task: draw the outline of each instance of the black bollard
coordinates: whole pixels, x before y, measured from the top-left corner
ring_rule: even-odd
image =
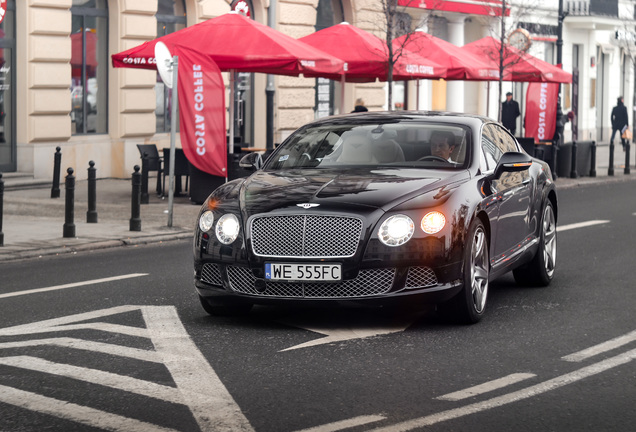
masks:
[[[3,205],[4,185],[4,181],[2,178],[2,173],[0,173],[0,246],[4,246],[4,235],[2,230],[3,210]]]
[[[148,165],[148,155],[145,151],[142,157],[141,183],[141,201],[140,199],[141,204],[149,204],[148,183],[148,176],[149,172]]]
[[[630,145],[631,145],[628,140],[627,142],[629,143],[625,146],[625,163],[624,174],[626,175],[630,174]]]
[[[76,235],[76,231],[74,221],[74,200],[75,182],[75,178],[73,175],[74,170],[70,166],[67,170],[67,174],[65,182],[65,222],[63,226],[63,238],[74,238]]]
[[[96,210],[96,170],[94,161],[90,161],[88,171],[88,210],[86,215],[86,219],[87,223],[98,223],[98,214]]]
[[[132,187],[131,208],[130,231],[141,231],[140,205],[141,197],[141,177],[140,168],[138,165],[134,165],[134,172],[132,175]]]
[[[578,177],[577,164],[577,146],[576,141],[573,141],[572,145],[571,156],[571,165],[570,178],[576,178]]]
[[[612,143],[610,143],[610,152],[609,159],[608,176],[614,176],[614,144]]]
[[[597,149],[595,140],[592,142],[591,151],[591,167],[589,175],[591,177],[596,177],[596,149]]]
[[[54,155],[54,167],[53,182],[51,192],[51,198],[60,198],[60,180],[61,152],[61,148],[58,146]]]

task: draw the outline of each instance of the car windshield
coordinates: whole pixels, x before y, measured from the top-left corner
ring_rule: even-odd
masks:
[[[442,123],[402,121],[401,122],[366,124],[324,124],[309,126],[300,130],[288,138],[269,158],[263,169],[270,170],[293,169],[299,168],[368,167],[387,166],[444,169],[460,169],[465,167],[468,155],[469,129],[464,126]]]

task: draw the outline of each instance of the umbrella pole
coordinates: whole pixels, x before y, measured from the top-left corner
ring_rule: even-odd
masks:
[[[234,97],[235,89],[235,71],[230,69],[230,104],[229,111],[230,109],[229,118],[229,135],[228,150],[229,154],[233,154],[234,150],[234,123],[235,111],[234,113],[235,105]]]
[[[229,117],[229,126],[228,149],[228,154],[232,155],[234,152],[234,138],[235,100],[234,101],[235,93],[235,70],[232,69],[229,71],[230,75],[230,94]],[[233,157],[228,157],[228,163],[225,178],[226,183],[229,179],[229,175],[230,163],[233,163]]]
[[[490,112],[489,114],[490,106],[490,81],[488,81],[487,84],[486,103],[486,116],[489,117],[490,117]]]
[[[174,188],[174,177],[176,145],[176,122],[178,98],[178,56],[173,56],[172,63],[172,89],[171,122],[170,145],[169,175],[168,214],[168,221],[167,226],[172,228],[173,222]]]
[[[344,109],[345,101],[345,75],[343,74],[340,81],[341,83],[341,94],[340,109],[340,113],[341,115],[345,113],[345,107]]]
[[[419,111],[420,107],[420,84],[421,80],[417,79],[419,80],[416,80],[416,105],[415,109]]]

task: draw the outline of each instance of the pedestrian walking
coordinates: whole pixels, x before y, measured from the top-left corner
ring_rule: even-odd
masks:
[[[628,127],[628,117],[627,110],[624,104],[624,98],[621,96],[617,98],[617,105],[613,109],[611,113],[612,132],[610,140],[610,144],[613,143],[616,132],[618,131],[621,138],[623,149],[624,152],[628,141],[623,137],[624,132]]]
[[[520,113],[519,104],[512,99],[513,94],[510,92],[506,92],[506,101],[502,102],[502,124],[510,131],[512,135],[515,135],[516,129],[516,120]]]

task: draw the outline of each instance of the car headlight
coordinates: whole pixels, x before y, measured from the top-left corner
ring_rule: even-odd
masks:
[[[214,220],[214,216],[212,212],[210,211],[206,211],[200,216],[199,221],[199,227],[201,231],[206,232],[210,230],[212,228]]]
[[[387,246],[399,246],[410,240],[414,232],[414,224],[411,218],[405,215],[394,215],[385,220],[380,227],[378,234],[380,241]]]
[[[235,241],[239,233],[240,229],[240,225],[237,217],[233,214],[224,214],[218,221],[216,225],[216,236],[219,241],[224,244],[230,244]]]
[[[424,232],[428,234],[435,234],[442,230],[445,226],[446,220],[445,216],[439,211],[433,211],[428,213],[422,218],[421,223],[421,227]]]

